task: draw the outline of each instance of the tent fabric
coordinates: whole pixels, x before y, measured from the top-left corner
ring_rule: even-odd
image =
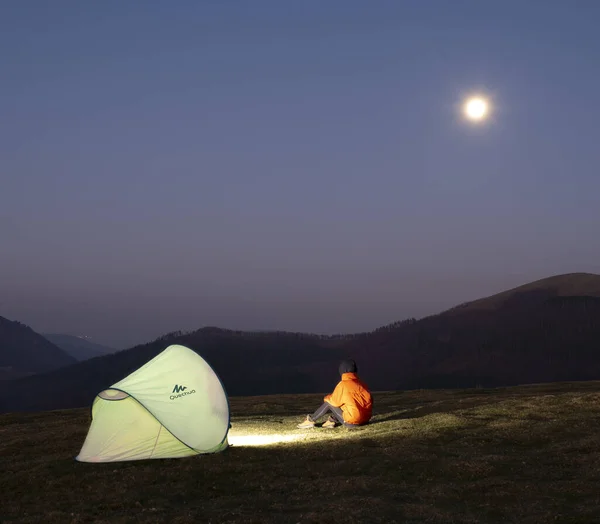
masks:
[[[227,437],[230,421],[228,400],[220,380],[210,366],[195,352],[183,346],[172,345],[136,371],[97,395],[92,406],[92,421],[85,442],[76,460],[83,462],[105,462],[162,458],[174,458],[221,451],[228,446]]]

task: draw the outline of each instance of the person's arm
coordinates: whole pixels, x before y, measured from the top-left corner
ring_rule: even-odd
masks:
[[[324,401],[335,407],[341,407],[343,404],[343,389],[344,387],[343,382],[340,381],[337,385],[332,394],[327,395],[324,399]]]

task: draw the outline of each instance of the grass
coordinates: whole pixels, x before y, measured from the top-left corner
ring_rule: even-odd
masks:
[[[296,430],[295,425],[320,402],[320,395],[232,398],[232,440],[249,435],[281,435],[302,440],[265,446],[233,446],[223,453],[182,459],[105,464],[83,464],[74,461],[89,427],[89,409],[29,414],[0,415],[0,521],[4,523],[125,523],[142,522],[205,523],[418,522],[453,523],[579,523],[600,521],[600,381],[487,390],[421,391],[375,394],[376,412],[372,424],[358,430]]]

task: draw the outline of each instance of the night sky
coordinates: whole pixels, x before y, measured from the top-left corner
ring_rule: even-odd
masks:
[[[418,317],[540,278],[566,272],[600,272],[600,1],[576,0],[253,1],[38,1],[2,2],[0,12],[0,315],[26,323],[38,331],[85,335],[120,348],[143,342],[169,331],[213,325],[243,329],[281,329],[330,333],[368,330],[407,317]],[[475,91],[487,95],[494,106],[489,120],[476,126],[460,115],[461,100]]]

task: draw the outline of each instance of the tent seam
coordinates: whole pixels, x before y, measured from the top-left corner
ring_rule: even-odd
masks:
[[[161,423],[157,437],[156,437],[154,446],[150,454],[149,458],[152,458],[153,455],[157,445],[158,440],[162,430],[163,425]],[[154,418],[157,420],[159,419]]]

